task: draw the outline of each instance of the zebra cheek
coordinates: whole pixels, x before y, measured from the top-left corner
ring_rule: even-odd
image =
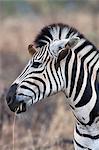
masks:
[[[43,73],[43,76],[46,80],[46,76],[45,73]]]

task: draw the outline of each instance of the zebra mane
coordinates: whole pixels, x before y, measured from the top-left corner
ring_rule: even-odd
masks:
[[[75,35],[73,34],[78,34],[76,35],[80,38],[84,38],[83,33],[82,35],[79,31],[72,27],[66,24],[58,23],[56,24],[51,24],[47,26],[44,27],[36,37],[34,41],[36,47],[41,47],[47,44],[47,43],[51,43],[53,41],[63,39],[70,38],[68,37]]]

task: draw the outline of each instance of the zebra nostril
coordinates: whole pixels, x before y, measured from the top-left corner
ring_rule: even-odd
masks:
[[[8,105],[12,103],[12,100],[10,96],[8,98],[7,96],[7,101]]]
[[[13,104],[14,96],[10,95],[9,96],[9,92],[6,97],[7,104],[10,105],[12,102]]]
[[[7,94],[6,99],[8,105],[12,103],[14,101],[16,93],[17,85],[18,84],[15,84],[11,86]]]
[[[11,99],[10,95],[8,98],[7,96],[7,103],[9,104],[11,100]]]

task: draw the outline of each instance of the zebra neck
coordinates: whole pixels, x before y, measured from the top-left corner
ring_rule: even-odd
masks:
[[[95,124],[92,126],[85,126],[77,125],[76,123],[76,126],[74,130],[74,140],[76,144],[75,147],[76,149],[80,148],[83,149],[98,150],[99,148],[99,129]]]
[[[71,50],[66,59],[65,65],[65,69],[66,85],[66,91],[65,89],[67,97],[72,97],[72,100],[74,100],[75,91],[77,90],[77,85],[80,84],[80,86],[83,82],[83,78],[86,71],[87,72],[90,74],[90,73],[92,70],[92,69],[95,65],[95,64],[99,64],[99,54],[97,50],[95,49],[94,49],[93,45],[88,45],[88,43],[86,47],[84,44],[81,50],[81,42],[80,45],[78,44],[79,45],[75,48]],[[96,71],[94,70],[96,72],[98,69],[99,68],[98,65],[96,65]],[[79,86],[78,90],[80,88]],[[79,49],[80,46],[80,51]]]
[[[84,136],[84,134],[87,135],[93,136],[93,137],[97,135],[98,135],[98,139],[99,137],[99,125],[98,127],[99,123],[97,124],[95,124],[95,123],[90,126],[87,125],[87,126],[82,125],[77,123],[75,126],[76,126],[75,129],[78,134]],[[98,119],[99,119],[99,118],[98,117]],[[97,120],[96,119],[96,121],[97,121]]]

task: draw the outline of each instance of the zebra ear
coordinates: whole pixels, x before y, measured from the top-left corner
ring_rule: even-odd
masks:
[[[68,53],[69,50],[77,45],[80,39],[79,37],[74,37],[70,39],[66,44],[64,48],[60,50],[57,61],[59,61],[59,62],[63,59],[65,58]]]
[[[80,39],[79,37],[74,37],[70,39],[66,45],[67,45],[71,48],[74,48],[72,47],[76,46]]]
[[[68,53],[70,49],[70,48],[67,44],[66,47],[60,51],[60,52],[56,61],[55,66],[56,70],[58,70],[58,68],[60,65],[60,61],[65,58]]]
[[[69,50],[75,46],[76,46],[80,39],[77,37],[75,37],[71,39],[67,42],[69,43],[66,43],[65,48],[61,49],[58,55],[58,58],[57,58],[55,66],[56,70],[57,70],[60,64],[60,61],[66,57],[66,56],[69,52]]]
[[[32,57],[33,55],[36,51],[36,50],[33,46],[33,44],[29,44],[31,45],[28,45],[28,50],[31,55]]]

